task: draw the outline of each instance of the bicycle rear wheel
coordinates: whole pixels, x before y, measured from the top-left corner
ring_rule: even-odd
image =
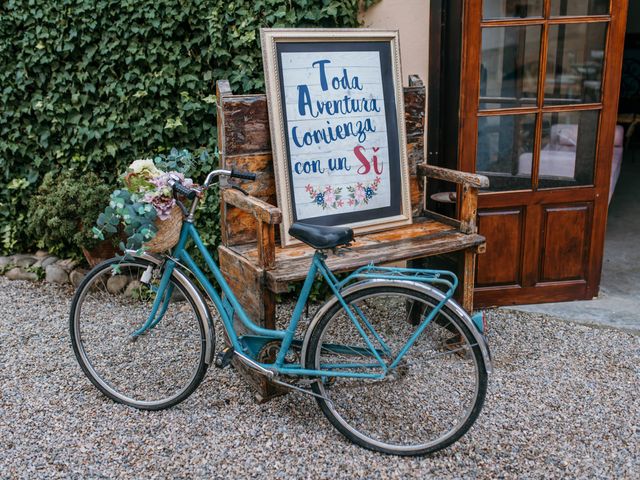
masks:
[[[444,448],[459,439],[471,426],[479,414],[484,401],[487,385],[487,371],[480,348],[470,331],[454,311],[445,305],[435,319],[429,323],[395,368],[391,368],[383,379],[328,377],[311,384],[315,393],[324,397],[317,400],[324,414],[337,429],[352,441],[366,448],[396,455],[421,455]],[[381,358],[388,367],[417,328],[416,319],[422,318],[438,304],[438,299],[432,294],[402,286],[367,286],[346,296],[345,300],[353,312],[360,310],[375,332],[359,321]],[[337,301],[317,322],[310,333],[306,356],[306,368],[366,373],[384,373],[363,338],[342,306]]]
[[[156,326],[135,337],[131,335],[142,327],[150,314],[162,272],[156,264],[138,258],[120,262],[115,259],[102,263],[89,272],[75,294],[70,311],[70,334],[75,355],[85,374],[100,391],[115,401],[141,409],[156,410],[171,407],[188,397],[202,381],[208,367],[206,359],[208,336],[213,343],[213,329],[204,323],[210,321],[201,315],[194,300],[187,291],[185,281],[173,273],[169,283],[172,294],[166,305],[166,311]],[[119,262],[120,276],[114,276],[112,266]]]

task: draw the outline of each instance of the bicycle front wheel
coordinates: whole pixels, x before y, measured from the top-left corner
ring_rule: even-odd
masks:
[[[70,311],[70,334],[75,355],[85,374],[100,391],[115,401],[141,409],[156,410],[171,407],[188,397],[202,381],[207,369],[206,354],[207,350],[206,319],[201,316],[183,281],[173,272],[167,289],[166,302],[162,300],[156,325],[137,336],[132,335],[141,329],[149,317],[162,273],[157,265],[138,258],[121,262],[115,259],[102,263],[89,272],[75,294]],[[120,273],[114,276],[113,267],[118,262]]]
[[[317,400],[324,414],[337,429],[352,441],[366,448],[396,455],[421,455],[442,449],[459,439],[472,425],[480,412],[487,388],[487,374],[481,350],[468,328],[453,310],[445,306],[426,327],[395,367],[394,362],[425,316],[439,304],[435,295],[403,286],[369,286],[346,296],[345,300],[369,339],[371,347],[338,301],[323,314],[310,333],[306,356],[306,367],[359,374],[378,374],[384,378],[325,377],[312,384],[313,391],[322,397]],[[385,376],[379,360],[384,363],[389,372]]]

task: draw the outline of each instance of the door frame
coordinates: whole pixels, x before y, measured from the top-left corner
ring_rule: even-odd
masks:
[[[594,17],[575,17],[549,18],[550,0],[544,0],[545,21],[541,23],[539,19],[482,20],[482,1],[465,1],[462,16],[460,87],[457,164],[460,170],[475,173],[479,109],[480,65],[482,27],[491,24],[511,26],[542,24],[542,35],[546,35],[550,24],[589,23],[606,19],[608,23],[603,70],[601,104],[543,107],[544,83],[538,80],[538,104],[534,107],[501,109],[501,113],[527,113],[537,113],[532,172],[533,190],[483,193],[479,197],[479,209],[506,208],[520,204],[533,206],[522,226],[523,244],[520,261],[525,265],[538,265],[541,249],[543,218],[541,204],[552,205],[592,204],[593,212],[587,232],[589,236],[584,279],[556,282],[540,282],[540,269],[528,268],[523,269],[520,285],[476,288],[475,304],[481,306],[557,301],[594,298],[598,293],[603,257],[608,205],[609,180],[617,113],[628,0],[611,0],[609,15]],[[540,126],[544,112],[589,110],[600,109],[593,185],[569,187],[555,190],[536,190],[541,144]],[[541,42],[539,79],[545,78],[547,49],[547,42]],[[479,115],[493,112],[485,109]]]

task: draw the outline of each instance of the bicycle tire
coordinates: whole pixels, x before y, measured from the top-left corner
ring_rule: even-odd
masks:
[[[151,290],[154,280],[134,285],[140,289],[137,294],[134,288],[122,289],[108,288],[108,278],[113,275],[113,266],[118,263],[120,272],[139,281],[147,267],[159,269],[158,265],[143,259],[135,258],[131,260],[112,259],[99,264],[88,273],[76,291],[72,302],[69,319],[70,336],[75,357],[86,376],[104,395],[117,402],[143,410],[160,410],[174,406],[189,397],[202,381],[208,368],[206,353],[215,347],[207,343],[215,341],[213,326],[204,324],[211,318],[207,305],[206,319],[199,311],[195,300],[188,291],[185,278],[173,273],[170,282],[176,293],[171,298],[164,316],[157,326],[134,339],[131,334],[143,324],[149,312],[155,295]]]
[[[424,455],[447,447],[464,435],[477,419],[485,399],[487,387],[487,372],[481,350],[470,331],[455,311],[450,300],[429,324],[392,374],[382,380],[350,379],[331,377],[311,383],[321,410],[335,428],[354,443],[371,450],[398,455]],[[374,319],[367,317],[390,350],[396,353],[417,327],[409,321],[417,305],[433,309],[439,302],[438,296],[404,286],[378,286],[372,285],[344,296],[349,306],[359,306],[366,316],[368,311],[380,314]],[[305,363],[307,369],[318,369],[339,359],[361,357],[358,347],[367,346],[339,302],[335,302],[311,328]],[[467,402],[462,406],[459,419],[448,427],[448,418],[443,419],[442,431],[437,432],[436,412],[446,415],[462,401],[462,395],[456,395],[456,388],[462,388],[462,374],[475,383],[467,389]],[[453,338],[452,328],[461,335],[465,347],[456,352],[446,343]],[[351,353],[331,346],[347,336]],[[425,355],[433,359],[431,364],[422,366],[415,365]],[[444,390],[438,398],[438,388],[428,388],[432,384]],[[388,364],[394,355],[388,355],[382,359]],[[373,431],[379,423],[383,435]],[[385,353],[381,343],[375,343],[381,353]],[[434,424],[434,434],[427,431],[430,424]],[[474,365],[473,372],[467,373],[468,365]],[[352,368],[351,371],[368,371],[364,369]],[[442,341],[440,346],[435,341],[439,337]],[[388,418],[390,425],[381,425]],[[352,341],[355,333],[358,343]],[[395,384],[401,388],[394,391]]]

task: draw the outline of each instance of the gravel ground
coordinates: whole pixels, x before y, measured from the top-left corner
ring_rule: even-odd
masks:
[[[484,410],[472,430],[452,447],[427,458],[400,458],[373,453],[348,443],[324,418],[312,399],[294,393],[262,405],[255,404],[246,385],[230,370],[211,369],[202,385],[190,399],[167,411],[148,413],[118,405],[103,397],[83,375],[73,356],[67,330],[67,317],[72,291],[62,288],[0,279],[0,478],[76,477],[163,478],[169,477],[370,478],[640,478],[640,337],[626,333],[569,324],[537,315],[504,311],[491,311],[489,339],[495,363]]]

